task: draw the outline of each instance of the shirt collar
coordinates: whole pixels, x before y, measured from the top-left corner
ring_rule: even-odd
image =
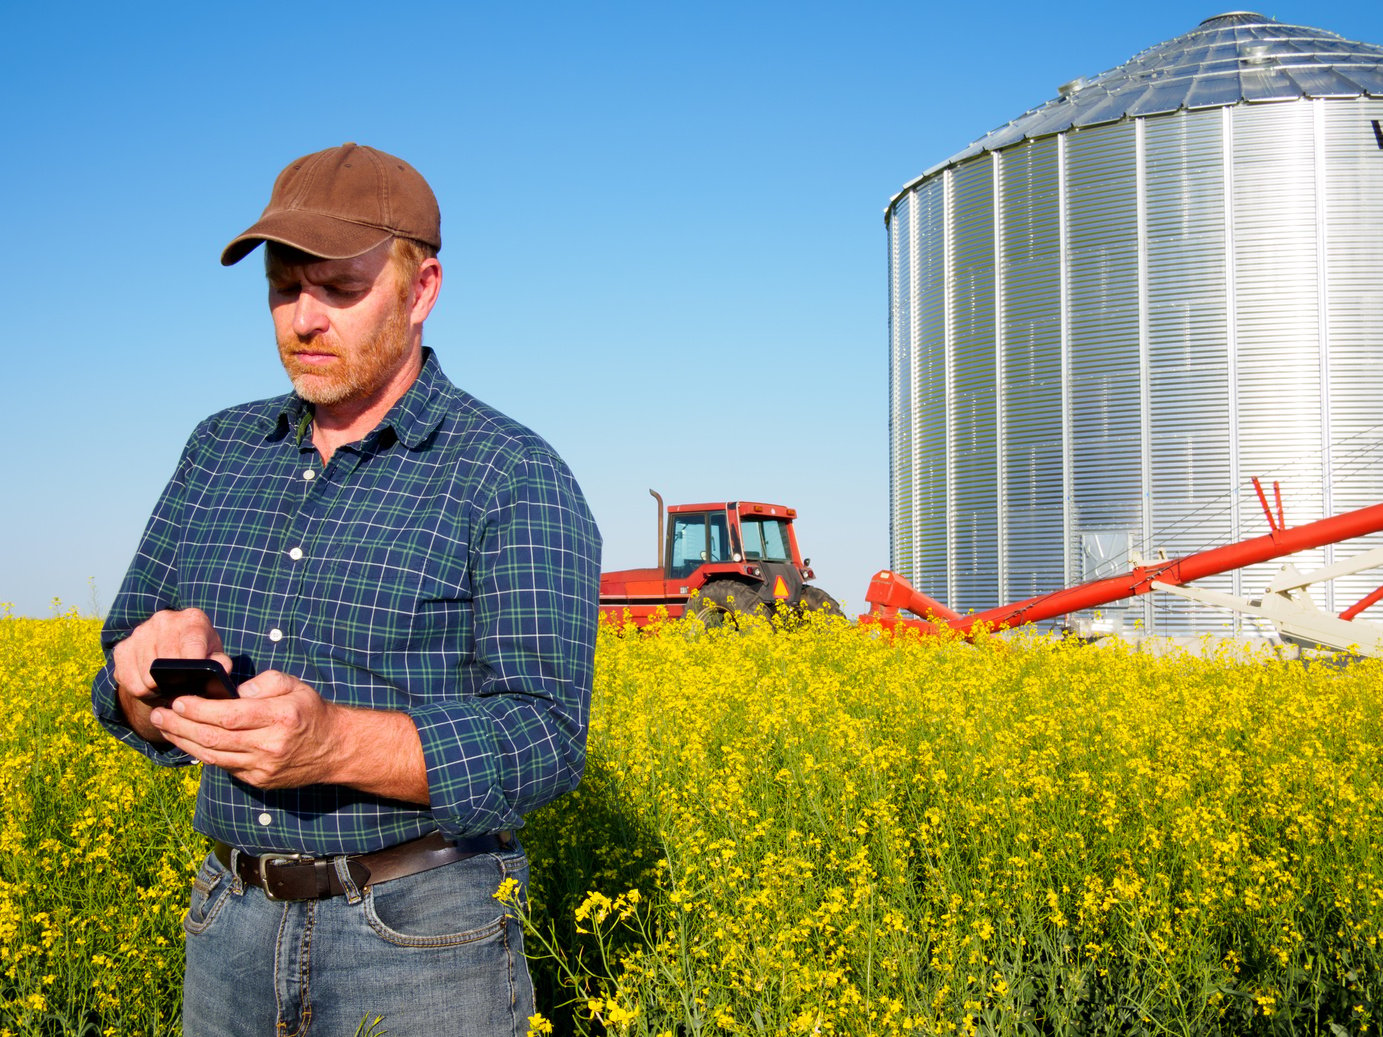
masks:
[[[431,348],[423,347],[423,361],[420,373],[408,390],[393,406],[375,430],[364,438],[368,440],[390,427],[400,442],[410,449],[416,449],[429,437],[445,417],[447,407],[440,391],[444,376]],[[265,438],[280,438],[285,435],[298,437],[300,429],[304,440],[310,426],[311,406],[294,392],[275,399],[272,408],[265,414]]]
[[[432,435],[447,413],[447,405],[441,391],[444,376],[432,350],[424,346],[422,367],[418,377],[405,393],[394,405],[381,423],[381,428],[392,427],[397,438],[409,449],[416,449]]]

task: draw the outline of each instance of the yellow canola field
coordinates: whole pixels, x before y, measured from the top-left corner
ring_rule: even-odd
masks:
[[[1377,1031],[1383,898],[1379,874],[1382,668],[1371,660],[1344,666],[1148,655],[1039,640],[893,640],[837,620],[810,621],[794,632],[709,630],[676,621],[650,636],[601,629],[586,781],[579,790],[531,817],[523,836],[535,864],[526,934],[541,1001],[535,1031],[561,1034],[1360,1033]],[[89,717],[88,683],[99,661],[96,622],[71,616],[42,621],[0,618],[0,689],[14,722],[0,765],[0,1034],[177,1033],[182,914],[191,873],[205,843],[189,829],[195,770],[161,771],[107,737]]]
[[[1018,1033],[1351,1033],[1376,1031],[1383,897],[1380,875],[1380,663],[1368,660],[1345,667],[1184,656],[1169,658],[1032,638],[965,642],[883,636],[828,619],[790,633],[710,631],[671,622],[655,637],[602,632],[587,783],[534,821],[529,842],[540,869],[529,941],[542,947],[565,1002],[554,1031],[675,1034],[714,1032],[808,1034]]]
[[[182,960],[181,919],[190,882],[205,844],[190,829],[197,777],[191,769],[159,770],[106,735],[90,713],[89,681],[100,664],[99,622],[72,614],[52,620],[17,619],[5,614],[0,620],[0,694],[10,721],[0,757],[0,1034],[175,1034],[180,1013]]]

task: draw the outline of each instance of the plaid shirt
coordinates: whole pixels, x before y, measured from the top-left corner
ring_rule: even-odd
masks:
[[[420,808],[335,785],[261,791],[210,765],[203,770],[193,825],[202,833],[252,852],[355,853],[375,850],[440,829],[451,838],[521,826],[523,815],[577,785],[583,772],[598,601],[599,533],[568,467],[539,436],[453,386],[427,349],[421,375],[374,431],[322,464],[307,434],[311,413],[294,394],[224,410],[196,427],[155,509],[102,632],[107,661],[93,683],[93,709],[107,730],[161,764],[188,764],[186,753],[156,748],[135,735],[124,722],[111,675],[111,648],[157,610],[200,607],[220,634],[239,681],[271,668],[299,677],[333,702],[408,713],[420,734],[430,789],[430,808]]]

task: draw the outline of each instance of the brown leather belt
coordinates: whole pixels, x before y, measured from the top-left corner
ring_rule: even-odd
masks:
[[[217,840],[213,849],[215,856],[245,883],[262,889],[269,900],[311,900],[345,894],[337,868],[337,856],[318,857],[289,853],[247,854]],[[450,841],[438,832],[372,853],[344,856],[352,882],[359,888],[419,873],[484,853],[506,850],[516,845],[512,830]]]

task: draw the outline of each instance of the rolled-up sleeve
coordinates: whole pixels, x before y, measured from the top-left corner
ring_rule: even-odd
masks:
[[[584,768],[598,609],[600,535],[581,493],[567,466],[553,455],[534,450],[512,465],[481,512],[470,552],[474,642],[469,693],[454,699],[433,700],[408,710],[420,736],[429,782],[432,815],[443,831],[452,836],[519,826],[523,815],[578,785]]]

